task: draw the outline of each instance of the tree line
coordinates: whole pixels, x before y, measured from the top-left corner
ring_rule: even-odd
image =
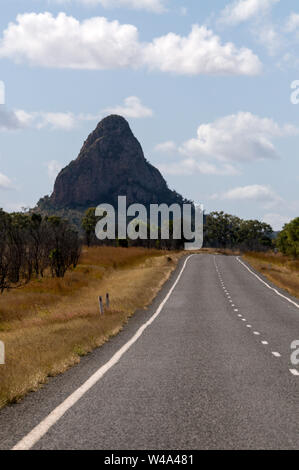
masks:
[[[284,226],[283,230],[279,233],[276,244],[277,248],[285,255],[288,255],[298,259],[299,255],[299,216]]]
[[[100,218],[95,215],[95,208],[92,207],[86,210],[86,211],[81,224],[84,234],[84,241],[87,246],[102,245],[118,247],[132,247],[136,246],[140,247],[149,248],[175,250],[179,250],[184,248],[184,244],[186,240],[182,237],[181,239],[175,239],[173,235],[174,230],[173,221],[169,221],[169,239],[166,240],[161,238],[161,227],[158,227],[158,239],[155,240],[150,238],[150,234],[151,228],[149,222],[147,225],[147,239],[145,240],[140,239],[134,240],[127,238],[123,239],[118,237],[114,240],[109,240],[101,241],[97,239],[95,232],[96,225]],[[135,228],[138,230],[138,223]],[[118,231],[117,226],[116,228],[116,234]]]
[[[71,226],[69,222],[60,218],[55,216],[47,217],[43,217],[39,214],[29,214],[19,213],[9,214],[0,209],[0,292],[13,287],[18,287],[28,282],[33,276],[38,277],[43,277],[47,269],[52,276],[62,278],[68,269],[77,265],[79,259],[81,248],[81,243],[78,234]]]
[[[257,220],[243,220],[235,216],[221,212],[213,212],[204,216],[204,247],[237,249],[246,250],[265,250],[273,247],[273,231],[271,226]],[[137,240],[133,241],[128,239],[111,241],[107,239],[104,243],[116,246],[143,246],[151,248],[166,249],[183,249],[186,239],[177,240],[173,238],[173,222],[169,221],[169,228],[170,235],[169,240],[162,240],[160,236],[155,240],[150,240],[150,236],[147,240]],[[99,218],[95,216],[95,208],[91,208],[86,211],[81,223],[85,234],[85,243],[88,245],[95,245],[103,243],[96,239],[95,232],[95,227]],[[150,230],[150,226],[148,226],[148,235]]]
[[[274,235],[272,227],[270,225],[258,220],[244,220],[238,217],[222,212],[212,212],[205,217],[204,234],[205,246],[209,247],[220,248],[239,249],[245,251],[255,251],[266,250],[274,247],[273,243]]]

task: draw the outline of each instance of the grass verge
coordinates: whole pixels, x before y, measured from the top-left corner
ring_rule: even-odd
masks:
[[[84,249],[78,266],[75,270],[67,273],[64,279],[53,279],[49,277],[34,280],[23,288],[7,292],[0,296],[0,340],[5,343],[6,358],[5,365],[0,365],[0,407],[20,400],[26,393],[36,390],[47,381],[48,377],[59,374],[80,361],[80,357],[98,347],[120,331],[129,318],[137,309],[144,308],[151,302],[174,269],[182,253],[166,254],[160,251],[137,248],[122,248],[97,247]],[[101,318],[99,314],[98,295],[110,294],[111,304],[110,308]]]
[[[267,253],[250,252],[243,255],[244,259],[250,263],[252,267],[263,274],[268,279],[276,285],[299,299],[299,260],[295,260],[289,257],[278,254],[274,254],[273,252]]]

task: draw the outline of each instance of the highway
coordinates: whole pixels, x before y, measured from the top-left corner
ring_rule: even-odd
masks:
[[[136,313],[120,334],[85,358],[79,364],[60,376],[50,379],[48,384],[37,392],[29,394],[21,403],[0,410],[0,449],[74,449],[133,450],[146,449],[175,450],[212,449],[299,449],[299,367],[291,364],[291,343],[299,338],[299,301],[266,282],[242,261],[235,257],[206,255],[185,257],[148,310]]]

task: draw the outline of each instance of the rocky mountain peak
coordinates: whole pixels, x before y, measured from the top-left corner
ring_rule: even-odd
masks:
[[[175,192],[169,189],[166,182],[158,170],[149,163],[145,158],[140,144],[133,134],[127,121],[122,116],[112,115],[102,120],[88,137],[76,159],[60,172],[56,179],[53,193],[47,201],[47,205],[54,209],[72,209],[83,211],[90,207],[96,206],[103,203],[117,204],[118,196],[126,196],[128,204],[139,203],[148,206],[152,203],[162,203],[171,204],[176,202],[182,204],[185,200]]]

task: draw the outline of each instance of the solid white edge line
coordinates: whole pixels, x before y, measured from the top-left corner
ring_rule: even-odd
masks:
[[[30,450],[68,410],[78,402],[84,395],[87,392],[113,367],[139,338],[147,328],[147,327],[151,325],[158,316],[169,299],[180,279],[185,269],[188,260],[195,255],[190,255],[185,261],[181,270],[176,280],[163,300],[156,311],[148,321],[140,327],[131,339],[117,351],[109,361],[98,369],[87,381],[68,397],[43,420],[36,426],[11,449],[13,450]]]
[[[252,274],[262,283],[271,290],[275,292],[278,295],[286,300],[292,304],[296,307],[299,308],[299,304],[298,304],[284,295],[282,294],[276,289],[272,287],[262,279],[248,267],[245,263],[241,261],[239,257],[235,258],[238,260],[240,264],[241,264]]]

